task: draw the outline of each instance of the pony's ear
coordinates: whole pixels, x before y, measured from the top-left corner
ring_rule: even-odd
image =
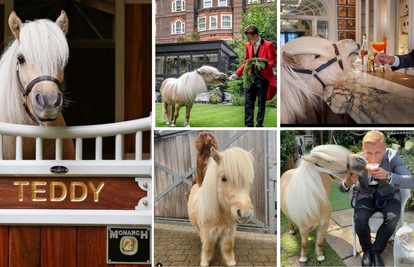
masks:
[[[220,152],[218,152],[213,146],[211,149],[211,155],[214,161],[216,161],[217,164],[220,164],[222,160],[222,156]]]
[[[291,67],[300,67],[300,63],[298,59],[293,55],[284,51],[283,52],[283,59],[285,64]]]
[[[253,153],[254,149],[252,149],[248,152],[252,155],[253,155]]]
[[[309,155],[305,156],[303,156],[302,159],[306,161],[314,164],[317,163],[317,157]]]
[[[61,14],[57,19],[55,23],[59,26],[65,35],[68,33],[69,24],[69,20],[68,19],[65,11],[63,10],[62,9]]]
[[[19,39],[19,38],[22,22],[15,12],[14,11],[10,14],[9,19],[9,25],[12,32],[18,41]]]

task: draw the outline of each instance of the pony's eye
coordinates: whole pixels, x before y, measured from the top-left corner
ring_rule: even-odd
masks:
[[[224,176],[221,180],[224,182],[228,181],[227,180],[226,176],[225,178]]]
[[[25,59],[23,55],[18,55],[17,59],[19,64],[24,64],[25,63]]]
[[[320,57],[320,55],[316,55],[315,58],[316,59]]]

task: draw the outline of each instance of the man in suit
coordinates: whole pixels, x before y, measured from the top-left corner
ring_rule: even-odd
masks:
[[[399,69],[404,68],[414,67],[414,50],[409,53],[405,55],[388,56],[387,54],[381,53],[375,56],[374,62],[378,65],[383,65],[388,64],[390,65],[392,70],[394,71]]]
[[[244,32],[248,41],[246,44],[246,52],[243,63],[237,71],[236,73],[229,77],[230,80],[234,80],[242,75],[245,67],[246,60],[253,58],[262,58],[270,60],[266,64],[264,69],[258,70],[258,68],[252,65],[251,69],[249,71],[249,75],[252,75],[252,84],[245,89],[245,127],[254,127],[254,110],[256,98],[258,94],[258,112],[256,121],[257,121],[256,127],[263,127],[263,123],[265,114],[265,102],[270,100],[276,95],[276,80],[272,68],[276,66],[276,57],[275,48],[272,42],[267,41],[259,37],[258,32],[258,28],[254,25],[250,25],[245,28]]]
[[[338,186],[341,192],[346,192],[350,190],[351,185],[356,183],[358,191],[356,198],[355,207],[367,207],[374,210],[362,209],[356,209],[354,215],[355,230],[359,238],[360,244],[364,252],[362,260],[362,266],[385,266],[380,256],[386,247],[388,241],[394,232],[400,216],[401,204],[401,196],[399,188],[413,188],[414,182],[412,177],[397,151],[386,147],[386,141],[384,135],[378,131],[370,131],[363,137],[363,154],[368,162],[381,164],[370,173],[366,170],[361,175],[355,174],[339,182]],[[384,217],[384,221],[378,230],[376,236],[375,241],[372,245],[368,220],[376,211],[380,211]],[[388,198],[386,205],[382,208],[376,207],[376,200],[385,196]]]

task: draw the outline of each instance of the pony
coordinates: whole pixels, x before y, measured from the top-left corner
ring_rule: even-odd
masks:
[[[67,126],[61,113],[64,103],[64,91],[65,87],[64,76],[64,69],[68,61],[69,51],[66,35],[68,31],[69,23],[66,13],[62,11],[56,22],[44,19],[23,23],[14,11],[9,15],[9,25],[14,37],[5,51],[0,61],[0,122],[31,125],[38,125],[42,127],[55,126]],[[15,155],[15,137],[4,136],[4,159],[13,159]],[[24,138],[24,158],[34,158],[35,146],[35,140]],[[54,143],[48,139],[43,141],[45,159],[51,159],[54,152]],[[63,140],[64,158],[74,155],[74,149],[72,140]]]
[[[359,53],[360,46],[352,40],[346,39],[333,44],[328,40],[322,38],[312,37],[302,37],[291,41],[282,46],[281,69],[281,124],[304,123],[318,123],[323,105],[322,99],[324,87],[329,85],[340,87],[348,78],[352,77],[354,66],[352,63],[356,60]]]
[[[197,158],[197,162],[196,175],[191,187],[197,183],[201,187],[204,179],[206,166],[211,155],[211,148],[214,147],[217,151],[218,147],[217,139],[216,141],[214,134],[207,132],[201,132],[197,137],[195,143],[196,148],[198,151]],[[184,194],[187,196],[191,193],[191,188]]]
[[[366,168],[366,162],[364,158],[351,152],[347,149],[341,146],[335,145],[321,145],[313,148],[309,155],[303,156],[299,161],[296,169],[289,170],[282,175],[280,183],[281,189],[281,209],[290,221],[290,234],[295,235],[295,229],[293,223],[297,225],[300,230],[302,244],[300,262],[303,267],[306,263],[307,259],[308,236],[310,231],[316,229],[317,233],[316,244],[316,254],[318,262],[321,263],[325,260],[322,249],[325,234],[328,228],[332,210],[329,198],[331,182],[336,178],[343,179],[349,176],[353,173],[360,173]]]
[[[161,86],[162,99],[163,103],[163,116],[168,126],[169,122],[169,118],[171,115],[171,124],[172,128],[176,125],[176,121],[179,115],[179,109],[185,105],[186,109],[185,127],[190,127],[189,123],[190,113],[197,95],[203,93],[207,92],[207,85],[213,85],[215,86],[223,84],[227,79],[227,75],[215,68],[210,66],[203,66],[198,69],[184,74],[177,79],[173,78],[169,78],[164,81]]]
[[[253,208],[249,194],[250,188],[254,178],[254,172],[252,151],[248,152],[238,147],[228,149],[223,153],[218,152],[215,148],[211,148],[211,158],[208,163],[202,188],[196,183],[192,188],[188,203],[188,212],[191,223],[196,227],[202,242],[201,260],[200,266],[208,266],[212,258],[214,250],[215,243],[219,241],[221,254],[225,264],[231,266],[236,264],[233,248],[237,223],[247,223],[253,215]]]

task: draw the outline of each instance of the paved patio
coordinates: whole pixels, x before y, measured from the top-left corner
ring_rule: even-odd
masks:
[[[332,213],[330,222],[330,226],[326,235],[326,241],[343,261],[347,266],[361,266],[362,251],[357,237],[357,254],[356,258],[353,257],[352,248],[353,241],[352,228],[352,209],[348,209],[346,210],[336,211]],[[394,241],[393,236],[388,243],[385,251],[381,255],[383,260],[386,266],[394,266],[393,249],[393,243]],[[409,224],[414,223],[414,211],[409,211],[405,213],[405,225]],[[373,234],[373,240],[376,235]]]
[[[201,241],[194,227],[166,224],[162,224],[156,223],[154,227],[154,266],[160,263],[164,266],[200,266]],[[238,231],[236,234],[234,249],[237,266],[276,266],[276,235],[242,232]],[[223,266],[224,264],[221,260],[220,251],[216,246],[213,259],[209,266]]]

